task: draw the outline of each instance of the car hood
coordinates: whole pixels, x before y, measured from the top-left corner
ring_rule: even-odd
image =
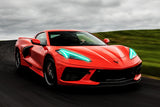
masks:
[[[73,52],[83,55],[87,57],[92,61],[88,63],[84,61],[83,62],[85,63],[79,63],[79,65],[90,66],[107,68],[111,69],[116,68],[114,69],[119,68],[117,69],[125,67],[132,66],[133,64],[133,62],[131,66],[130,64],[130,62],[131,62],[129,58],[129,48],[124,46],[118,45],[111,45],[109,46],[72,46],[58,47],[58,49],[66,49]],[[75,63],[76,63],[76,61],[72,62]]]

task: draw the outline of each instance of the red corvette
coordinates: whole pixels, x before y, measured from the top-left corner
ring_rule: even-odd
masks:
[[[120,86],[139,83],[141,79],[141,74],[140,72],[142,61],[138,56],[134,50],[125,46],[117,45],[108,45],[109,39],[105,39],[102,41],[96,37],[89,33],[85,31],[75,30],[47,30],[37,34],[34,38],[30,38],[22,37],[18,38],[15,47],[15,53],[16,65],[19,70],[23,66],[28,67],[38,74],[43,77],[47,85],[51,86],[62,85],[79,85],[100,86]]]

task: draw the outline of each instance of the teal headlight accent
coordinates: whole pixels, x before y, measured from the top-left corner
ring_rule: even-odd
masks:
[[[58,52],[58,53],[63,56],[67,59],[73,59],[82,60],[87,62],[91,62],[92,61],[88,58],[82,55],[78,54],[74,52],[69,51],[69,50],[64,49],[60,49],[56,51]]]
[[[132,59],[137,56],[136,52],[131,48],[129,50],[129,55],[130,59]]]

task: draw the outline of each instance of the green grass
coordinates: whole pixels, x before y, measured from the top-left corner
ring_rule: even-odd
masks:
[[[153,75],[151,76],[156,76],[160,77],[160,31],[159,29],[157,30],[132,30],[120,31],[104,32],[94,33],[94,35],[95,35],[101,39],[108,38],[109,38],[111,42],[109,43],[110,45],[114,44],[118,44],[127,46],[133,48],[143,61],[142,73],[144,74]]]

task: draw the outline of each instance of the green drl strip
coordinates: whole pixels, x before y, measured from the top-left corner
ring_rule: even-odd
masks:
[[[73,59],[82,60],[87,62],[91,62],[92,61],[88,58],[82,55],[78,54],[74,52],[69,51],[65,49],[59,49],[61,50],[56,51],[67,59],[72,58]]]
[[[129,50],[129,55],[130,59],[132,59],[137,56],[136,52],[131,48]]]

